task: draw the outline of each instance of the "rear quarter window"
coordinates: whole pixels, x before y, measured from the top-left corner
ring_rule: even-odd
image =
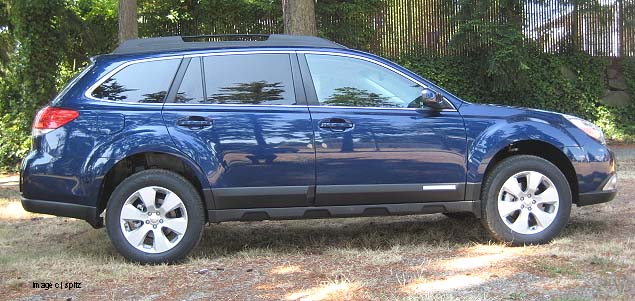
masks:
[[[181,61],[180,57],[179,59],[170,59],[140,62],[127,66],[109,78],[104,81],[96,88],[92,91],[91,96],[98,99],[121,102],[142,103],[163,103],[179,65]]]
[[[79,72],[72,78],[66,84],[62,89],[55,97],[51,102],[54,105],[58,105],[64,96],[64,95],[68,93],[71,88],[78,82],[94,67],[95,64],[92,60],[91,63],[87,66],[80,72]]]

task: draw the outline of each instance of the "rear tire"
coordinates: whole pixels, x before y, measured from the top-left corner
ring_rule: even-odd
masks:
[[[507,158],[498,163],[487,176],[482,190],[483,202],[483,215],[482,222],[484,226],[496,240],[513,244],[511,245],[541,244],[549,242],[562,231],[569,219],[572,201],[571,191],[568,181],[561,171],[552,163],[539,157],[527,155],[520,155]]]
[[[200,195],[190,182],[174,172],[156,169],[151,169],[134,174],[122,181],[113,192],[108,202],[106,214],[106,228],[113,246],[126,258],[133,261],[146,264],[171,263],[183,260],[199,242],[201,238],[205,221],[204,210]]]

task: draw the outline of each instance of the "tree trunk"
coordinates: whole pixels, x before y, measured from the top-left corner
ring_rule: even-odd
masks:
[[[285,34],[298,35],[308,35],[313,36],[317,35],[315,12],[315,0],[282,0],[284,20],[284,30]]]
[[[137,0],[119,0],[118,5],[119,38],[120,42],[122,42],[130,39],[134,39],[138,38],[137,8]]]

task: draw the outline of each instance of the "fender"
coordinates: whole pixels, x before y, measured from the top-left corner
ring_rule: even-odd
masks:
[[[143,153],[152,152],[165,154],[174,156],[178,158],[194,171],[196,178],[203,189],[205,201],[209,208],[214,208],[209,182],[205,176],[207,173],[195,162],[188,156],[175,147],[166,129],[163,127],[161,130],[151,129],[132,131],[128,131],[116,135],[94,148],[83,167],[83,177],[93,180],[87,182],[86,191],[91,193],[91,198],[97,202],[103,180],[109,171],[118,163],[126,158]]]
[[[558,126],[537,118],[523,118],[514,122],[508,122],[511,120],[497,120],[490,126],[485,129],[469,143],[470,138],[468,132],[467,175],[467,183],[481,183],[487,167],[493,157],[500,151],[511,144],[519,141],[536,140],[547,143],[564,152],[566,147],[576,147],[579,145],[572,136]],[[470,122],[466,120],[467,127],[470,128]]]

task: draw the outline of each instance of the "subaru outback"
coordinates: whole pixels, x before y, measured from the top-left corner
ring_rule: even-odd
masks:
[[[580,118],[548,111],[472,103],[464,101],[418,75],[383,58],[316,37],[276,35],[166,37],[131,40],[121,44],[113,53],[94,57],[91,64],[75,77],[35,118],[32,129],[33,147],[22,163],[20,181],[23,206],[27,211],[83,219],[96,228],[105,227],[113,245],[125,258],[142,263],[176,262],[185,258],[201,239],[204,224],[228,221],[302,219],[444,213],[451,217],[476,216],[495,240],[517,245],[546,243],[559,234],[568,221],[572,205],[582,206],[610,201],[615,195],[617,182],[614,157],[597,125]]]

